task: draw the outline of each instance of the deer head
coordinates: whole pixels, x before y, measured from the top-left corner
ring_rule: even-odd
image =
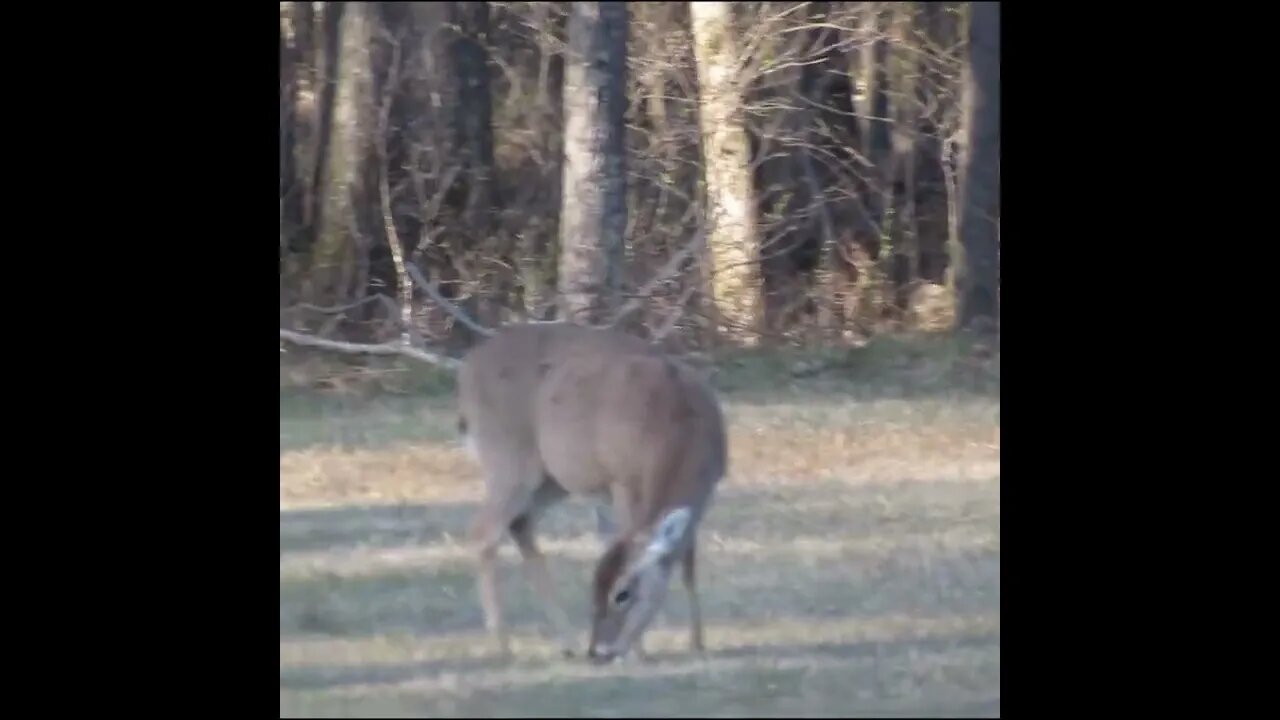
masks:
[[[593,614],[588,654],[593,659],[602,663],[624,655],[648,627],[665,599],[673,566],[685,549],[693,516],[692,510],[685,505],[666,513],[647,542],[640,538],[620,538],[603,556],[597,567],[593,588]]]

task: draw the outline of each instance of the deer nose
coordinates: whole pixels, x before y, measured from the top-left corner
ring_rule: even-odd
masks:
[[[598,644],[589,648],[588,653],[588,657],[593,664],[601,665],[610,663],[615,657],[614,653],[610,651],[607,647],[602,644]]]

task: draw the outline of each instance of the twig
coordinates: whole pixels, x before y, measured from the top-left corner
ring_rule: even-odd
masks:
[[[480,325],[466,315],[463,311],[443,297],[433,283],[427,281],[417,266],[409,263],[406,268],[414,283],[460,322],[476,333],[486,337],[492,336],[494,331]]]
[[[667,279],[677,274],[683,261],[695,253],[704,241],[704,232],[700,229],[689,242],[672,256],[665,265],[656,272],[652,279],[637,291],[632,298],[622,305],[615,314],[611,322],[607,326],[615,326],[641,308],[643,302],[658,285]]]
[[[650,342],[658,343],[665,339],[675,328],[679,322],[685,315],[685,306],[698,288],[698,283],[690,283],[677,302],[674,309],[663,324],[650,336]]]
[[[417,360],[456,372],[462,366],[458,360],[396,343],[370,344],[353,343],[329,340],[281,328],[280,338],[298,345],[314,347],[352,354],[399,355]]]

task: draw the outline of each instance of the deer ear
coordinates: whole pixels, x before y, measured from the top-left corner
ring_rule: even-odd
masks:
[[[692,518],[692,510],[685,505],[669,512],[662,520],[647,548],[645,554],[653,559],[664,559],[672,554],[679,545],[687,530]]]

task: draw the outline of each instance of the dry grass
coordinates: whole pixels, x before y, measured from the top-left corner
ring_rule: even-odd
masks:
[[[999,714],[999,403],[988,393],[884,393],[861,378],[833,387],[830,377],[805,382],[775,381],[767,393],[751,387],[726,393],[732,436],[732,471],[704,527],[700,568],[709,652],[700,658],[687,653],[687,607],[677,585],[645,646],[657,657],[651,665],[597,667],[557,657],[541,612],[517,567],[515,550],[504,547],[503,599],[514,631],[517,660],[506,664],[492,657],[475,596],[470,551],[461,541],[478,497],[477,473],[453,442],[453,409],[447,397],[321,400],[281,396],[281,713],[286,716],[691,716],[991,716]],[[600,545],[587,504],[571,502],[552,512],[541,527],[561,601],[573,617],[585,619],[587,577]]]

